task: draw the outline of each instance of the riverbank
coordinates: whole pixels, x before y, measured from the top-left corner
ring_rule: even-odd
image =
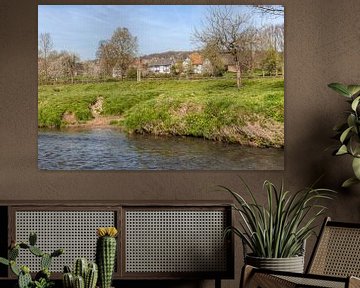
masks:
[[[128,81],[105,83],[39,86],[38,113],[38,127],[102,127],[117,126],[129,133],[161,135],[173,135],[198,137],[218,141],[261,147],[284,147],[284,81],[278,78],[268,79],[259,78],[245,80],[240,91],[236,89],[233,79],[187,80],[176,80],[144,81],[140,82]]]

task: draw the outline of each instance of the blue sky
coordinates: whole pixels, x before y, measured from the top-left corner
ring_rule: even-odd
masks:
[[[117,27],[127,27],[133,36],[138,36],[139,54],[142,55],[173,50],[181,51],[197,49],[196,45],[191,40],[191,36],[195,28],[201,29],[204,17],[209,6],[205,5],[38,5],[38,35],[46,32],[51,34],[55,50],[67,50],[76,53],[83,60],[94,59],[100,40],[110,39],[113,32]],[[236,5],[236,9],[242,12],[252,14],[255,26],[267,23],[283,23],[283,18],[268,18],[256,13],[248,6]]]

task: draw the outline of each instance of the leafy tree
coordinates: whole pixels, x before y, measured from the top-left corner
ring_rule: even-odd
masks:
[[[284,25],[275,25],[271,24],[263,27],[259,33],[260,41],[260,49],[265,51],[265,58],[262,62],[269,62],[269,57],[274,59],[277,53],[276,61],[274,63],[276,66],[275,73],[277,76],[277,71],[278,69],[282,71],[282,75],[284,75]],[[267,70],[269,69],[264,69]]]
[[[269,75],[277,75],[278,68],[278,64],[280,60],[279,57],[278,53],[273,49],[269,49],[266,54],[266,56],[263,60],[261,64],[262,70],[266,72]]]
[[[203,51],[204,59],[208,59],[209,60],[211,64],[211,68],[209,72],[209,74],[216,76],[222,76],[225,71],[225,66],[224,61],[221,55],[221,51],[219,49],[218,45],[215,44],[217,43],[214,43],[208,42],[203,49]]]
[[[126,77],[130,79],[137,79],[138,74],[138,70],[134,67],[130,67],[126,72]]]
[[[118,27],[114,32],[110,40],[101,41],[97,52],[97,56],[100,61],[101,66],[106,75],[111,75],[114,68],[118,69],[122,79],[130,65],[135,59],[138,47],[137,41],[137,37],[134,37],[127,28]]]

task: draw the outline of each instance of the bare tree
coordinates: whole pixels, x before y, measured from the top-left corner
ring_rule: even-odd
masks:
[[[264,14],[265,14],[276,16],[283,16],[284,14],[284,6],[278,5],[253,5],[256,10]]]
[[[97,51],[96,56],[99,62],[101,74],[104,76],[110,76],[112,75],[112,71],[116,63],[116,57],[114,53],[114,49],[112,43],[108,40],[102,40],[104,41],[100,41],[98,50]]]
[[[92,60],[88,60],[83,62],[84,75],[89,78],[96,79],[98,79],[100,76],[100,66],[97,61]]]
[[[74,83],[74,78],[78,72],[77,70],[77,66],[79,59],[75,54],[67,51],[63,51],[59,52],[53,51],[48,58],[48,81],[51,80],[55,82],[61,80],[66,82],[71,81],[69,82]]]
[[[201,43],[205,48],[209,43],[212,45],[216,45],[217,49],[223,53],[229,53],[236,67],[236,71],[237,87],[240,88],[241,84],[241,68],[244,52],[248,51],[250,42],[254,36],[252,32],[254,30],[250,23],[250,17],[246,14],[235,13],[229,5],[224,7],[216,7],[209,10],[206,16],[203,30],[195,30],[194,35],[194,39]]]
[[[62,58],[61,58],[63,70],[63,73],[66,78],[70,78],[71,83],[74,83],[74,78],[76,74],[76,66],[78,59],[78,57],[73,53],[67,52],[63,52]]]
[[[45,80],[46,82],[48,79],[48,68],[49,64],[48,62],[48,58],[53,48],[53,43],[51,37],[49,33],[41,33],[39,39],[39,54],[40,58],[42,58],[43,69]]]

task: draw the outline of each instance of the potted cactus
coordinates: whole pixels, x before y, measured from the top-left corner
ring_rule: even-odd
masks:
[[[66,266],[64,267],[63,280],[63,288],[95,288],[97,283],[98,275],[98,269],[97,264],[92,262],[88,263],[87,259],[83,258],[78,258],[75,262],[73,271],[72,273],[70,267]]]
[[[118,233],[117,229],[114,227],[101,227],[97,229],[97,237],[98,235],[96,250],[96,259],[99,270],[99,288],[111,288],[112,277],[114,270],[116,254],[116,248],[117,244],[116,237]]]
[[[48,288],[53,286],[54,284],[50,279],[50,266],[54,257],[57,257],[63,254],[63,249],[58,249],[53,252],[49,254],[44,252],[36,246],[37,238],[36,233],[30,233],[29,239],[29,243],[19,242],[21,243],[12,243],[8,252],[8,259],[0,257],[0,263],[6,265],[10,266],[11,271],[18,277],[18,288]],[[20,249],[24,249],[27,250],[34,255],[40,258],[40,263],[41,269],[35,276],[34,281],[31,276],[29,267],[25,265],[20,267],[16,262]]]

